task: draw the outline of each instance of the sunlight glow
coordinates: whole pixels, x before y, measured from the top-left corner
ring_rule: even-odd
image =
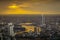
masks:
[[[15,9],[19,7],[15,4],[8,6],[8,8],[13,9]]]
[[[26,4],[22,5],[24,4],[21,5],[13,4],[9,6],[8,5],[8,10],[6,10],[3,12],[5,15],[16,14],[30,14],[28,15],[32,14],[30,15],[37,14],[55,14],[57,12],[51,11],[37,11],[29,10],[23,9],[27,7]],[[23,7],[23,8],[22,9],[22,7]]]
[[[40,12],[37,12],[29,10],[22,9],[19,5],[15,4],[8,6],[8,10],[7,10],[3,13],[8,14],[38,14],[36,13],[40,14]],[[25,6],[26,5],[22,6],[25,7]]]

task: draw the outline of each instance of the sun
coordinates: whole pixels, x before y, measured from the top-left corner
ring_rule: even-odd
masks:
[[[8,7],[8,8],[13,9],[19,8],[18,7],[18,5],[14,4],[9,6]]]

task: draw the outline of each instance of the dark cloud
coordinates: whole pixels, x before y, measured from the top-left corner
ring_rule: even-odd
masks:
[[[60,1],[60,0],[0,0],[1,1]]]

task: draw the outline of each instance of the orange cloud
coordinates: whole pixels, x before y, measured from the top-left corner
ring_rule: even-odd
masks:
[[[3,12],[4,15],[7,15],[8,14],[9,15],[9,14],[56,14],[56,13],[60,13],[60,12],[50,11],[49,10],[48,11],[42,11],[39,9],[41,6],[39,6],[37,5],[37,8],[36,5],[34,6],[30,4],[27,3],[23,3],[24,4],[16,5],[16,4],[12,4],[12,5],[8,6],[8,10],[5,11]],[[28,9],[26,9],[26,7],[28,7]],[[46,7],[42,7],[42,8],[46,8]],[[31,8],[32,10],[29,9]],[[23,8],[22,8],[23,7]],[[32,8],[31,7],[32,7]],[[34,7],[34,8],[33,8]],[[38,8],[39,7],[39,8]],[[25,9],[24,8],[25,8]],[[33,9],[32,8],[33,8]],[[37,10],[36,9],[37,9]],[[45,9],[44,10],[45,10]]]

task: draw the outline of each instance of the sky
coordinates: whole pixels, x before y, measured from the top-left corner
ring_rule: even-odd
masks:
[[[33,14],[49,14],[47,15],[52,14],[60,14],[60,0],[0,0],[0,15],[4,15],[17,14],[30,14],[28,15]]]

